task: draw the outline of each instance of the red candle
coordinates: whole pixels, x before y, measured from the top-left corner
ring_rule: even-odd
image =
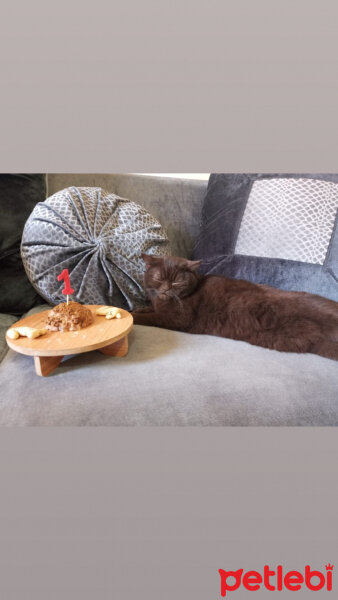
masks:
[[[68,269],[64,269],[57,278],[58,282],[64,280],[65,286],[63,290],[62,289],[62,293],[66,295],[70,295],[74,293],[74,289],[71,288],[70,283],[69,277],[69,273]],[[68,297],[67,298],[67,304],[68,302]]]

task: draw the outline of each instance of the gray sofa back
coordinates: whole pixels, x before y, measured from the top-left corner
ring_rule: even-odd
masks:
[[[152,215],[158,219],[165,229],[171,242],[172,251],[174,255],[190,258],[195,241],[199,231],[202,204],[207,188],[207,181],[125,174],[49,174],[47,178],[49,196],[60,190],[70,186],[84,187],[101,187],[122,197],[130,199],[144,206]]]

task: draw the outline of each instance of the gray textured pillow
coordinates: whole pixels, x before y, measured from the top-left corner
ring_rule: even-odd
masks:
[[[23,234],[21,248],[22,259],[29,279],[42,297],[54,305],[65,300],[62,291],[65,282],[56,280],[63,269],[69,269],[71,286],[75,291],[73,299],[85,304],[107,304],[116,305],[130,310],[145,303],[143,284],[144,262],[141,258],[142,251],[154,255],[163,255],[170,254],[169,241],[160,223],[138,204],[105,191],[100,188],[82,188],[70,187],[54,194],[44,202],[37,204],[26,223]]]

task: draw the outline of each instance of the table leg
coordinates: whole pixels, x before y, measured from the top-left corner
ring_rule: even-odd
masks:
[[[34,360],[35,368],[37,375],[41,376],[45,376],[49,375],[52,371],[56,369],[62,360],[63,356],[52,356],[50,357],[34,356]]]
[[[109,345],[101,348],[99,350],[102,354],[107,355],[118,357],[122,357],[126,355],[128,352],[128,336],[126,336],[120,340]]]

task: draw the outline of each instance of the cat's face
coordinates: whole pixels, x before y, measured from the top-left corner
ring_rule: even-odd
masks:
[[[198,278],[196,271],[202,261],[190,261],[186,259],[172,256],[163,258],[142,254],[142,257],[146,264],[146,271],[144,277],[145,286],[148,294],[151,300],[156,299],[163,301],[169,300],[173,298],[182,298],[191,294],[197,286]]]

